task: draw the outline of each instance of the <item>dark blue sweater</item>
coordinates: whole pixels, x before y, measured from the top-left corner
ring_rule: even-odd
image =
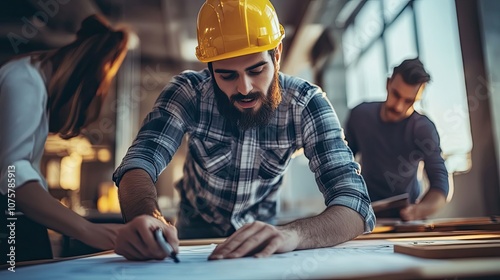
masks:
[[[371,200],[375,201],[408,192],[412,204],[419,197],[421,188],[417,176],[418,163],[424,161],[425,170],[430,181],[430,188],[441,190],[446,197],[449,191],[448,174],[441,153],[439,136],[433,122],[425,116],[415,112],[405,119],[396,123],[382,121],[380,114],[382,102],[361,103],[352,110],[346,125],[346,140],[354,154],[361,153],[361,163],[362,173],[367,185]]]

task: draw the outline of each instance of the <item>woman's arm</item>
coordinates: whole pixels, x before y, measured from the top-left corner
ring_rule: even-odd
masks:
[[[55,199],[46,191],[42,187],[38,181],[30,181],[21,186],[16,189],[16,203],[19,209],[29,218],[47,227],[63,234],[79,240],[88,245],[98,249],[107,250],[114,249],[116,236],[118,231],[124,225],[116,224],[96,224],[92,223],[61,204],[60,202]]]

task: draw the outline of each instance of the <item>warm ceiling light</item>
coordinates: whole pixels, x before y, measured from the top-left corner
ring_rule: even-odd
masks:
[[[109,162],[111,159],[111,153],[109,149],[105,148],[102,148],[98,150],[97,155],[97,159],[102,162]]]

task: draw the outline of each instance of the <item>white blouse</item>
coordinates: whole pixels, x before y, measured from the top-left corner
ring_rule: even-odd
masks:
[[[7,63],[0,68],[0,193],[5,195],[10,187],[17,188],[30,181],[38,181],[47,191],[47,184],[40,171],[40,164],[48,132],[48,113],[46,109],[48,97],[45,83],[38,65],[32,65],[30,57],[24,57]],[[15,177],[9,177],[9,173],[14,174]]]

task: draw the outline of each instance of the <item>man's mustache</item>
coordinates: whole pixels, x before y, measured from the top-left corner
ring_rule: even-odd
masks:
[[[234,94],[236,95],[231,96],[231,101],[232,103],[243,100],[244,99],[256,99],[264,97],[262,96],[264,95],[260,92],[251,92],[250,94],[244,95],[240,93]]]
[[[387,108],[387,111],[391,112],[395,114],[399,114],[401,113],[397,111],[392,108]]]

